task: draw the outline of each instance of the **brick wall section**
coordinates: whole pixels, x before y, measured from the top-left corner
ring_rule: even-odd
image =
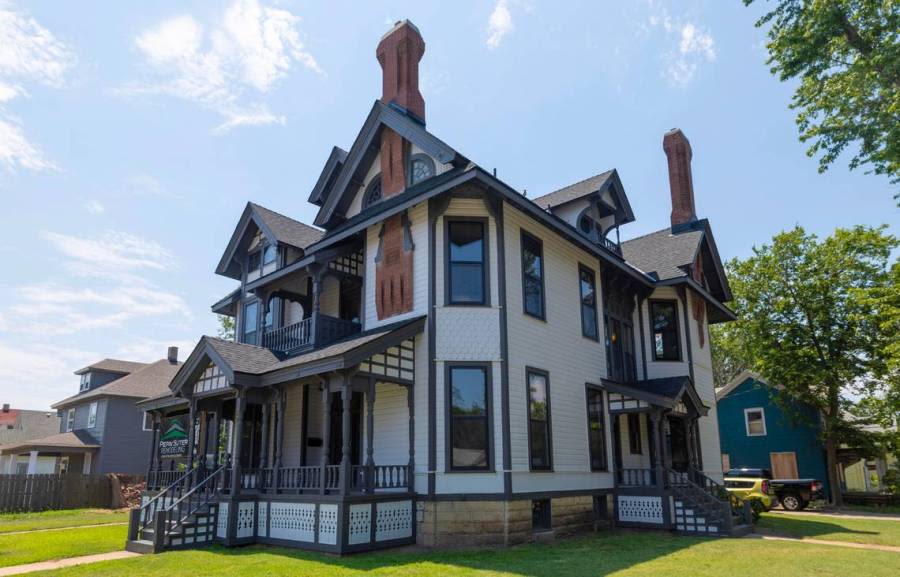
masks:
[[[490,545],[514,545],[528,542],[534,539],[532,528],[531,499],[504,501],[421,501],[417,503],[417,545],[429,547],[470,547]],[[551,499],[551,510],[553,535],[558,536],[568,535],[594,529],[593,498],[589,496],[560,497]]]
[[[384,233],[382,239],[382,256],[380,261],[376,263],[376,312],[379,320],[413,310],[413,257],[412,250],[406,250],[404,246],[402,216],[396,215],[384,221]]]
[[[424,54],[425,44],[417,28],[408,21],[400,21],[382,38],[376,49],[376,56],[383,70],[383,90],[382,101],[388,104],[394,102],[421,118],[425,119],[425,107],[424,100],[419,90],[419,63]]]

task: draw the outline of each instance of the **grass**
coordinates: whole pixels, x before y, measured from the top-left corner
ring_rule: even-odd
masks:
[[[750,539],[705,539],[681,537],[663,533],[610,532],[546,543],[496,550],[427,552],[412,550],[397,550],[342,558],[281,548],[260,546],[230,549],[217,547],[160,554],[61,569],[44,575],[75,576],[130,576],[189,575],[196,577],[211,575],[288,575],[324,577],[377,576],[430,577],[578,577],[585,576],[646,577],[664,575],[668,577],[771,577],[834,577],[847,575],[848,567],[868,577],[895,576],[899,554],[801,543]]]
[[[68,530],[26,533],[11,535],[0,535],[0,567],[52,560],[122,550],[127,536],[127,526],[121,525],[88,527]]]
[[[900,547],[900,521],[873,518],[867,519],[843,518],[831,516],[792,516],[788,514],[762,514],[758,527],[783,536],[883,545]]]
[[[0,514],[0,534],[15,531],[28,531],[40,529],[94,525],[109,523],[127,522],[128,512],[123,510],[95,509],[73,509],[26,513]]]

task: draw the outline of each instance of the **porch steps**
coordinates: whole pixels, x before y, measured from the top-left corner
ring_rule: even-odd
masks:
[[[126,551],[142,554],[151,554],[155,552],[153,542],[145,539],[138,539],[136,540],[127,540],[125,547]]]

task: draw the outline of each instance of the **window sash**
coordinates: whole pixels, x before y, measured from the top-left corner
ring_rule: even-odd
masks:
[[[448,462],[450,470],[489,470],[491,457],[490,436],[490,384],[488,367],[481,365],[456,365],[449,367],[447,372],[449,441]],[[463,371],[477,371],[481,373],[481,381],[479,385],[482,389],[480,411],[474,413],[471,406],[457,407],[454,403],[454,374]]]
[[[526,374],[528,399],[529,441],[529,462],[531,470],[552,470],[552,462],[551,412],[549,390],[549,378],[546,373],[529,369]],[[543,398],[543,407],[539,404]]]
[[[744,410],[746,432],[747,436],[766,436],[767,434],[765,419],[765,414],[763,408],[750,408]]]
[[[650,301],[650,320],[652,339],[653,358],[657,361],[679,361],[681,357],[681,349],[678,318],[678,307],[676,301]],[[665,325],[658,325],[658,319],[669,318]]]
[[[606,443],[606,432],[603,393],[598,389],[587,387],[587,410],[588,432],[590,462],[592,471],[603,471],[608,470]]]
[[[592,271],[580,265],[579,270],[579,279],[581,310],[582,336],[595,340],[599,339],[599,334],[597,323],[598,318],[597,311],[597,300],[595,276]]]
[[[486,305],[488,301],[487,286],[487,248],[486,227],[484,222],[471,220],[447,221],[447,231],[445,256],[447,281],[445,286],[447,291],[446,302],[451,305]],[[469,227],[471,232],[475,227],[479,228],[477,241],[481,247],[478,255],[460,254],[462,250],[454,250],[455,245],[453,242],[455,231],[463,227]]]
[[[521,237],[523,297],[523,309],[525,313],[540,319],[545,319],[544,272],[544,266],[542,246],[541,241],[523,231]]]
[[[96,424],[98,405],[97,401],[90,404],[89,410],[88,423],[88,428],[93,428]]]
[[[67,414],[66,429],[67,432],[74,430],[75,418],[75,409],[73,408],[68,410]]]

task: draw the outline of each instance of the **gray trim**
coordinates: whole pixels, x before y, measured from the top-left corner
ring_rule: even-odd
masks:
[[[526,432],[528,451],[528,463],[530,472],[553,472],[554,468],[553,461],[552,422],[551,407],[550,382],[549,371],[526,365],[525,369],[526,401],[526,412],[527,428]],[[533,465],[531,437],[531,397],[530,378],[531,374],[543,376],[545,380],[546,410],[547,444],[549,466],[542,468],[535,468]]]
[[[588,266],[580,262],[578,264],[578,277],[577,281],[578,287],[578,291],[579,311],[581,319],[581,324],[582,336],[599,343],[600,341],[600,311],[598,305],[600,298],[596,272]],[[584,303],[584,297],[581,291],[581,274],[583,270],[587,272],[591,275],[594,295],[594,327],[595,335],[592,336],[585,333],[584,317],[583,313]]]
[[[495,456],[493,417],[494,408],[492,390],[492,361],[444,361],[445,417],[444,422],[445,456],[444,473],[495,473],[494,454]],[[452,457],[452,390],[450,373],[452,368],[479,368],[484,370],[485,376],[485,408],[487,444],[486,451],[486,457],[487,467],[472,468],[468,467],[454,467]]]
[[[692,344],[690,334],[690,321],[688,311],[687,297],[686,290],[682,286],[677,288],[682,305],[684,317],[684,332],[687,355],[687,359],[690,377],[692,383],[694,380],[694,368],[692,354]]]
[[[712,305],[721,316],[714,318],[710,315],[709,324],[716,324],[720,322],[725,322],[737,320],[737,315],[730,309],[713,296],[703,287],[697,283],[691,277],[680,277],[656,282],[658,286],[677,286],[686,285],[703,297],[707,304]]]
[[[443,227],[444,243],[443,258],[444,280],[444,297],[443,301],[445,307],[491,307],[491,287],[490,278],[491,274],[490,259],[490,233],[489,219],[485,217],[465,216],[451,216],[443,218]],[[480,223],[483,229],[482,244],[484,291],[482,302],[452,302],[450,286],[451,281],[450,268],[450,241],[449,237],[450,227],[453,223],[474,223]]]
[[[648,378],[647,373],[646,337],[644,328],[643,315],[642,311],[644,302],[646,302],[646,298],[638,296],[637,301],[638,316],[640,345],[642,358],[642,372],[643,370],[642,378],[646,380]]]
[[[437,502],[460,501],[484,501],[488,502],[499,501],[509,501],[530,500],[579,496],[616,494],[614,487],[603,487],[603,488],[529,492],[505,494],[501,492],[493,493],[443,493],[432,496],[417,496],[417,501]]]
[[[591,383],[585,383],[585,406],[587,433],[587,437],[589,468],[591,472],[610,472],[610,456],[607,449],[607,439],[611,438],[611,431],[608,431],[605,417],[609,414],[607,410],[607,401],[605,395],[605,390],[602,386]],[[602,447],[604,468],[594,468],[591,444],[590,427],[591,421],[589,395],[591,391],[595,392],[600,394],[600,401],[601,405],[600,409],[603,435],[602,442]]]
[[[508,495],[512,493],[510,405],[509,382],[508,322],[507,309],[505,251],[505,234],[504,203],[501,199],[498,203],[494,216],[497,235],[498,283],[498,294],[500,310],[501,388],[501,402],[502,408],[501,421],[503,444],[503,453],[502,462],[504,482],[504,493]]]
[[[547,322],[546,291],[545,275],[546,263],[544,256],[543,243],[541,238],[527,231],[523,228],[520,228],[520,246],[521,268],[523,314],[527,315],[539,320]],[[540,270],[541,304],[541,314],[535,314],[527,310],[527,301],[525,277],[525,238],[527,237],[533,241],[537,242],[539,246]]]
[[[333,185],[335,179],[347,157],[348,152],[334,145],[332,150],[308,199],[311,204],[320,205],[327,194]]]

